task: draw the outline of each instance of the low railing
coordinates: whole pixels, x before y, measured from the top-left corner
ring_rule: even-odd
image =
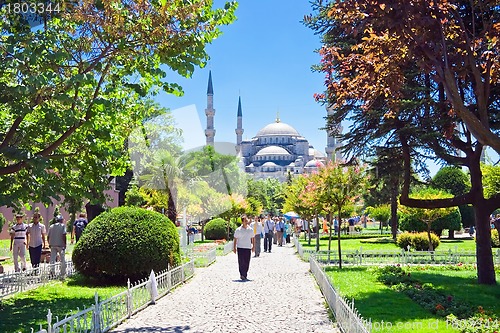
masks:
[[[46,264],[42,263],[38,268],[31,268],[21,272],[17,272],[11,271],[0,274],[0,298],[19,292],[45,284],[50,281],[65,278],[63,277],[73,275],[75,271],[72,261],[66,261],[64,265],[60,262],[53,264]]]
[[[449,264],[476,264],[476,255],[475,251],[459,251],[458,249],[445,251],[406,251],[402,250],[398,251],[366,250],[361,249],[355,250],[342,250],[342,263],[348,265],[369,265],[392,264]],[[318,261],[325,263],[336,264],[339,260],[337,250],[328,251],[324,250],[316,251],[313,249],[305,249],[299,241],[294,238],[294,243],[297,249],[299,255],[304,261],[308,261],[311,255],[314,255]],[[493,251],[493,259],[495,264],[500,266],[500,248]]]
[[[196,251],[196,247],[191,253],[191,257],[194,261],[194,265],[197,267],[206,267],[210,265],[214,262],[216,261],[216,249],[215,247],[207,251]]]
[[[47,320],[47,329],[40,328],[39,333],[101,333],[106,332],[149,305],[155,303],[157,299],[168,293],[171,289],[186,281],[194,275],[194,260],[170,270],[163,271],[157,276],[152,272],[149,278],[139,281],[135,286],[128,283],[127,290],[111,297],[100,302],[97,292],[95,295],[95,304],[88,308],[78,312],[59,321],[56,316],[56,323],[52,323],[53,320],[51,310],[48,311]]]
[[[335,316],[337,324],[343,333],[369,333],[370,323],[363,319],[354,306],[354,299],[350,302],[346,299],[342,297],[332,285],[319,263],[316,261],[314,256],[311,256],[309,260],[310,264],[310,268],[330,308],[333,312]]]
[[[223,254],[225,255],[231,252],[233,252],[234,241],[230,241],[228,242],[224,245]]]

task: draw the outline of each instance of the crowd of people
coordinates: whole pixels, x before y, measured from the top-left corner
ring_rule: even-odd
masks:
[[[41,216],[36,210],[33,214],[29,223],[25,223],[25,214],[21,212],[15,215],[16,222],[12,226],[10,230],[11,241],[10,242],[10,249],[13,253],[14,268],[16,272],[24,271],[27,269],[26,254],[27,249],[30,257],[31,266],[35,269],[39,267],[43,250],[49,248],[50,250],[50,263],[54,264],[58,258],[61,262],[65,263],[65,256],[67,232],[67,228],[64,217],[60,214],[55,217],[53,222],[47,230],[46,226],[40,222]],[[74,221],[71,236],[71,243],[73,243],[75,238],[78,241],[88,223],[85,213],[80,213],[78,218]]]

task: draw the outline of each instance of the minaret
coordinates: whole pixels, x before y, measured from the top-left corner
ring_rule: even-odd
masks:
[[[236,153],[239,154],[241,150],[242,135],[244,131],[242,127],[242,114],[241,101],[241,97],[240,95],[238,102],[237,121],[237,128],[235,129],[236,137]]]
[[[337,141],[338,135],[342,133],[343,128],[339,123],[336,128],[331,130],[327,131],[327,145],[325,149],[327,156],[327,161],[341,162],[342,156],[339,150],[341,146],[339,141]],[[334,112],[333,108],[327,106],[327,113],[328,117],[332,116]]]
[[[215,129],[214,128],[214,120],[215,110],[213,107],[213,91],[211,71],[209,71],[209,76],[207,92],[207,108],[205,109],[205,113],[207,117],[207,126],[205,131],[206,139],[206,145],[209,145],[213,146],[214,144]]]

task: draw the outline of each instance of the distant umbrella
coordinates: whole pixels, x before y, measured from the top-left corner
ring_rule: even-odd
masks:
[[[289,219],[294,218],[298,218],[299,216],[298,214],[292,211],[285,213],[284,216]]]

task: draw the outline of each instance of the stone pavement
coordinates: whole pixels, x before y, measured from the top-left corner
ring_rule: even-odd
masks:
[[[292,333],[317,332],[340,332],[329,319],[325,301],[313,277],[309,272],[309,264],[301,261],[295,253],[295,249],[291,244],[281,247],[273,246],[273,253],[263,253],[257,258],[252,257],[248,274],[249,281],[240,281],[236,255],[232,252],[225,256],[217,257],[217,261],[209,267],[196,269],[194,277],[185,284],[158,300],[156,304],[147,307],[111,331],[115,333],[150,332],[171,333],[176,332],[196,332],[200,333],[213,332],[231,333],[280,332]]]

